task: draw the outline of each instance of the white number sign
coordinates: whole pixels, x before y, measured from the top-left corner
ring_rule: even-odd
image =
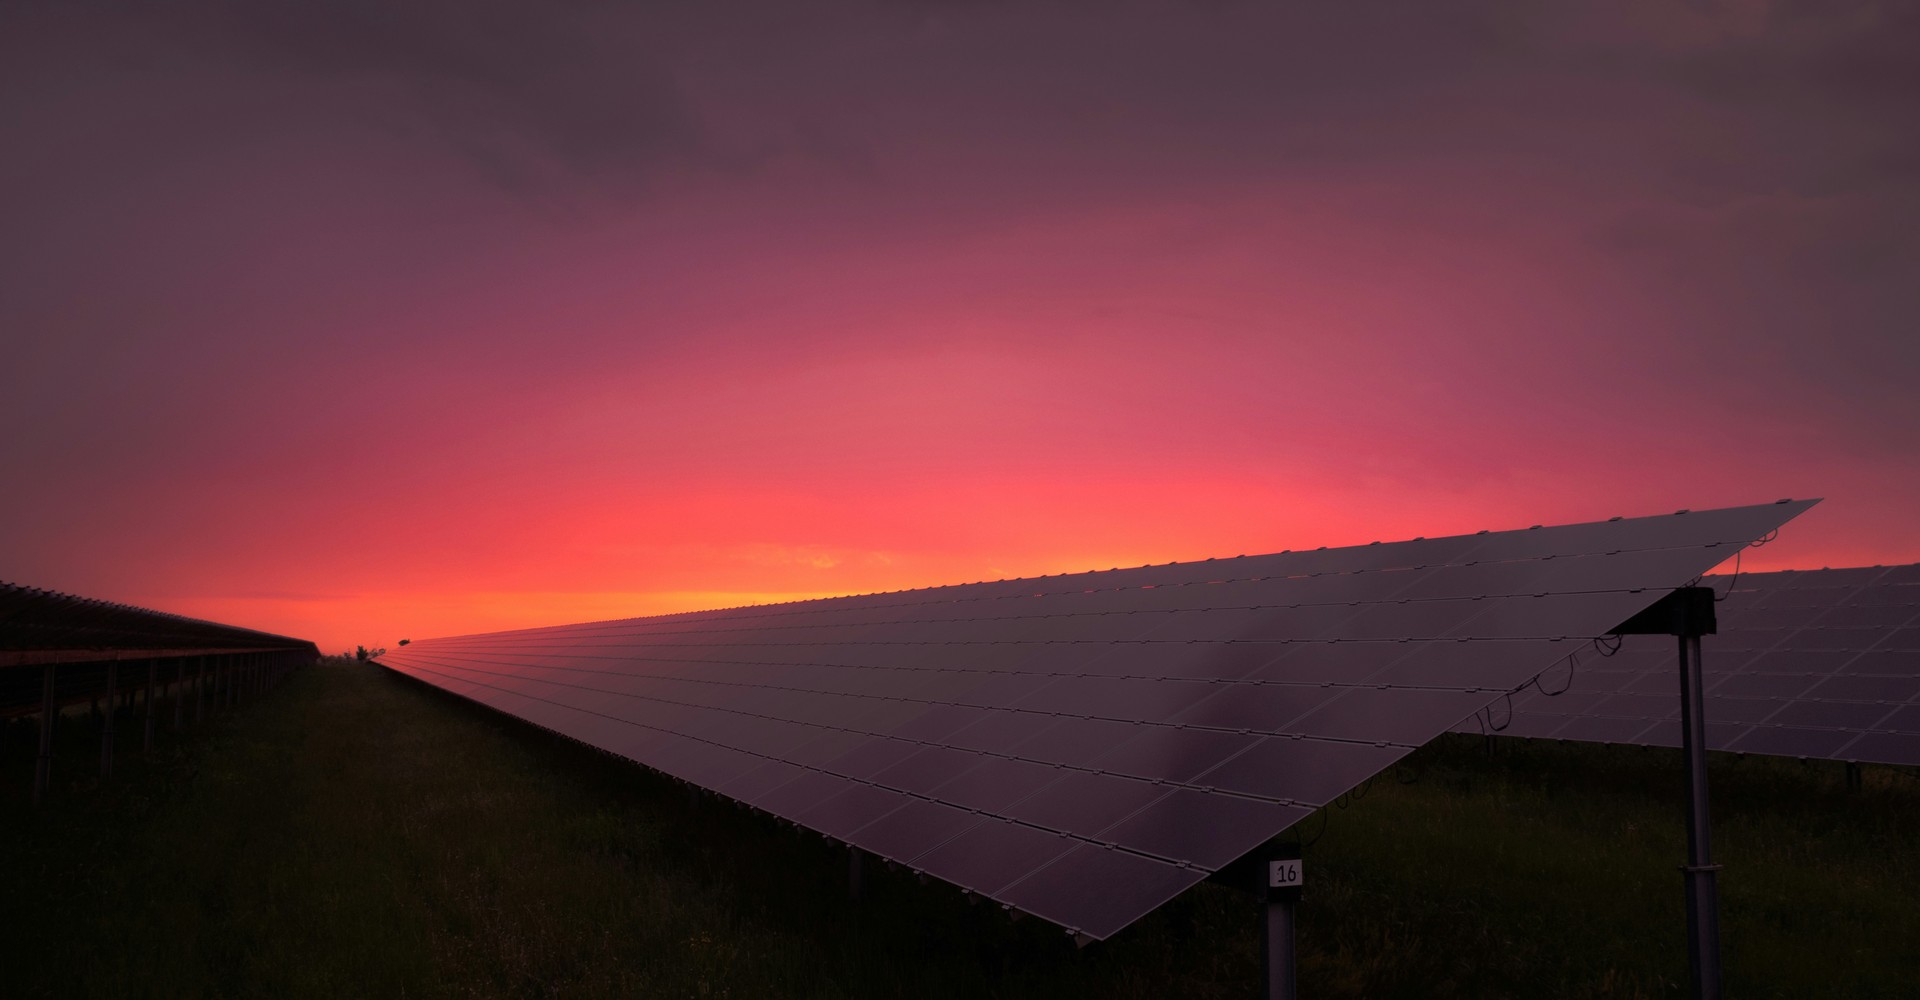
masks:
[[[1303,883],[1303,863],[1297,859],[1275,860],[1269,862],[1269,888],[1286,888],[1301,887]]]

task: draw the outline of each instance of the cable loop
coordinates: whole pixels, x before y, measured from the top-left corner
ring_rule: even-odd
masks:
[[[1507,710],[1506,720],[1497,725],[1492,724],[1491,705],[1485,710],[1487,718],[1486,726],[1493,733],[1503,732],[1510,726],[1513,720],[1512,691],[1503,696]]]
[[[1528,682],[1540,693],[1547,697],[1556,697],[1563,694],[1571,688],[1579,664],[1577,651],[1568,655],[1565,661],[1568,665],[1568,672],[1566,682],[1557,690],[1550,691],[1540,684],[1540,678],[1545,674],[1537,675]]]

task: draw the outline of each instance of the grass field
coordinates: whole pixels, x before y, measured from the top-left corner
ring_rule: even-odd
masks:
[[[142,755],[126,752],[108,783],[92,778],[98,757],[84,718],[65,723],[54,804],[36,813],[27,806],[30,725],[8,728],[0,794],[0,981],[7,996],[1257,997],[1256,908],[1241,892],[1204,884],[1109,941],[1076,951],[1060,930],[870,864],[864,900],[847,899],[845,854],[828,843],[373,667],[329,660],[257,701]],[[1355,800],[1303,824],[1310,886],[1301,908],[1302,994],[1311,997],[1665,997],[1684,987],[1679,759],[1673,751],[1503,741],[1490,759],[1478,737],[1430,745]],[[1911,772],[1869,767],[1861,792],[1845,790],[1840,765],[1716,757],[1712,776],[1730,997],[1920,997],[1920,783]]]

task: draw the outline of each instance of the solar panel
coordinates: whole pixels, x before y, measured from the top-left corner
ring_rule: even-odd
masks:
[[[1718,633],[1703,642],[1708,745],[1710,749],[1861,762],[1920,765],[1920,565],[1761,573],[1703,579],[1721,592]],[[1511,699],[1511,722],[1500,730],[1508,735],[1668,746],[1680,745],[1677,667],[1673,640],[1656,636],[1626,636],[1616,654],[1602,657],[1593,649],[1552,670]],[[1500,726],[1509,709],[1497,704],[1460,730],[1476,732]]]
[[[214,622],[0,581],[0,718],[45,711],[44,668],[57,666],[52,700],[57,706],[96,696],[103,684],[108,661],[171,660],[201,655],[230,656],[260,653],[318,655],[312,642]]]
[[[662,771],[1095,939],[1109,936],[1442,732],[1812,505],[1788,503],[1596,523],[1154,566],[417,641],[380,658],[390,668]]]

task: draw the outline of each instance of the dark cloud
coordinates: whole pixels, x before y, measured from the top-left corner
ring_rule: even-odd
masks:
[[[569,344],[564,270],[592,266],[609,303],[697,296],[715,314],[754,298],[780,254],[808,263],[834,240],[874,248],[815,295],[859,301],[872,274],[956,232],[1018,228],[1034,217],[1171,204],[1216,206],[1266,191],[1332,206],[1361,225],[1468,243],[1557,232],[1669,318],[1660,328],[1616,332],[1623,357],[1673,348],[1737,371],[1706,389],[1739,400],[1755,386],[1819,397],[1822,411],[1920,419],[1900,381],[1911,371],[1920,207],[1912,196],[1920,150],[1905,104],[1920,87],[1920,5],[1719,3],[1207,4],[1148,3],[721,5],[342,0],[319,3],[205,1],[111,7],[18,3],[0,9],[0,223],[0,318],[23,345],[5,386],[13,407],[105,421],[60,386],[81,371],[144,404],[219,412],[178,392],[269,357],[336,376],[339,369],[412,370],[430,361],[465,372],[505,359],[519,372],[581,369],[676,335],[666,322],[640,327],[618,344]],[[1139,271],[1219,250],[1229,217],[1170,227]],[[1057,264],[1009,256],[979,265],[981,289]],[[450,303],[481,303],[524,321],[476,334]],[[1272,247],[1249,238],[1231,250],[1253,259]]]
[[[331,124],[375,129],[397,139],[440,144],[517,192],[566,182],[566,174],[627,181],[679,163],[725,160],[729,153],[711,148],[676,86],[655,22],[608,18],[616,9],[602,5],[426,2],[404,3],[341,0],[323,3],[186,2],[121,8],[15,11],[12,53],[51,50],[33,87],[15,92],[14,101],[67,101],[79,105],[127,97],[98,86],[103,79],[152,93],[173,90],[181,100],[159,104],[163,113],[184,119],[214,117],[222,130],[283,134]],[[225,93],[220,100],[197,106],[182,78]]]

